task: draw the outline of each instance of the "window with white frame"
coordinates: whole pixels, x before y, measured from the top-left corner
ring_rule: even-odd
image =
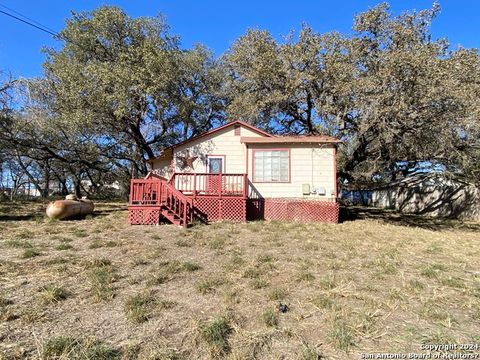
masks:
[[[289,150],[253,150],[253,182],[289,182]]]

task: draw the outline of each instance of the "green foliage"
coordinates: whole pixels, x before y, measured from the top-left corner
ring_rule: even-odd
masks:
[[[70,337],[55,337],[48,340],[43,346],[43,350],[41,354],[41,359],[46,360],[60,359],[83,360],[111,360],[119,358],[120,354],[118,351],[93,339],[77,339]]]
[[[69,296],[69,292],[62,287],[60,286],[55,285],[51,284],[53,285],[48,285],[43,287],[41,290],[41,295],[44,303],[55,303],[65,299]]]
[[[288,292],[285,288],[281,287],[276,287],[271,289],[268,295],[271,300],[283,300],[287,297],[288,293]]]
[[[271,309],[266,309],[262,314],[262,320],[265,324],[266,325],[270,327],[276,327],[278,324],[278,314],[274,311]]]
[[[352,182],[387,182],[405,176],[419,168],[444,169],[447,174],[478,183],[480,178],[480,133],[478,95],[480,88],[480,57],[477,50],[461,48],[452,51],[446,39],[433,39],[430,32],[431,25],[439,11],[438,3],[426,10],[406,12],[398,16],[391,15],[388,4],[383,3],[354,17],[353,34],[317,33],[308,25],[278,41],[267,30],[249,30],[235,41],[229,50],[218,60],[204,45],[182,50],[178,37],[170,35],[163,16],[133,18],[117,7],[103,6],[89,12],[73,13],[59,36],[69,40],[59,49],[47,49],[43,78],[26,80],[16,85],[10,80],[3,80],[0,99],[0,146],[8,159],[6,163],[17,184],[27,177],[44,196],[48,195],[48,179],[58,178],[63,185],[72,178],[79,193],[81,180],[92,179],[94,193],[105,193],[106,189],[100,185],[117,180],[127,183],[129,178],[146,172],[145,159],[153,158],[160,149],[210,129],[228,118],[244,120],[274,132],[302,134],[327,134],[341,138],[338,155],[339,176]],[[219,250],[225,246],[225,239],[219,237],[208,244]],[[29,94],[21,100],[22,106],[12,104],[14,98]],[[187,242],[179,242],[178,246],[188,246]]]
[[[25,250],[22,255],[22,258],[27,259],[39,256],[40,255],[41,255],[40,251],[34,248],[29,248]]]
[[[344,321],[339,319],[335,319],[334,323],[332,328],[328,334],[328,338],[335,348],[347,352],[351,349],[351,347],[355,345],[353,333]]]
[[[339,162],[342,177],[352,180],[372,181],[373,179],[386,181],[421,166],[443,166],[452,173],[461,173],[473,181],[478,181],[480,152],[478,151],[480,126],[471,114],[480,114],[477,100],[480,59],[476,50],[458,49],[451,52],[445,39],[435,40],[431,38],[430,27],[439,10],[438,3],[428,10],[408,12],[396,17],[390,13],[388,4],[384,3],[354,17],[354,35],[348,37],[337,33],[318,34],[306,24],[297,34],[292,33],[284,42],[279,42],[266,30],[249,30],[235,42],[223,59],[230,73],[227,83],[232,98],[227,109],[232,118],[240,118],[271,128],[281,128],[284,132],[307,133],[325,133],[342,138],[344,142],[340,145]]]
[[[141,323],[147,321],[151,316],[152,307],[153,307],[155,303],[155,299],[150,295],[144,295],[138,294],[128,298],[125,304],[125,312],[130,321],[137,323]]]
[[[230,346],[228,340],[233,330],[227,318],[220,317],[208,323],[204,324],[200,327],[200,333],[203,339],[210,347],[213,353],[219,355],[224,354],[229,352]]]

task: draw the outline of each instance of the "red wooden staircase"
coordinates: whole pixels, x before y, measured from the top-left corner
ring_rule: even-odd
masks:
[[[175,225],[186,227],[192,223],[193,217],[193,200],[174,187],[174,185],[169,183],[164,179],[159,177],[151,177],[146,179],[132,179],[131,182],[128,220],[131,225],[139,224],[150,225],[159,224],[162,217]]]

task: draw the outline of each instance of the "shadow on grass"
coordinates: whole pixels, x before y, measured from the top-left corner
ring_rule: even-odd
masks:
[[[404,214],[396,211],[371,207],[353,206],[342,206],[340,209],[340,213],[339,222],[345,222],[363,219],[373,219],[382,221],[389,224],[404,226],[417,227],[435,231],[448,230],[480,231],[480,223],[472,222],[464,222],[460,220],[445,218],[437,218],[411,214]]]
[[[38,203],[30,202],[25,202],[21,203],[16,203],[0,204],[0,221],[29,221],[40,220],[47,217],[45,212],[47,205],[46,203],[39,208]],[[126,211],[128,208],[127,204],[123,206],[115,204],[113,205],[98,203],[99,209],[95,209],[92,214],[77,216],[62,220],[63,221],[77,221],[92,218],[101,218],[117,212]]]
[[[41,216],[37,214],[35,214],[31,213],[33,214],[23,215],[0,215],[0,221],[26,221],[39,219],[43,217],[43,215]]]

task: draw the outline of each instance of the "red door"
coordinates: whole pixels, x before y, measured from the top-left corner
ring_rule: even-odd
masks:
[[[223,157],[208,157],[208,171],[209,173],[207,183],[207,193],[212,194],[219,195],[221,191],[222,187],[222,176],[224,165],[224,161]]]

